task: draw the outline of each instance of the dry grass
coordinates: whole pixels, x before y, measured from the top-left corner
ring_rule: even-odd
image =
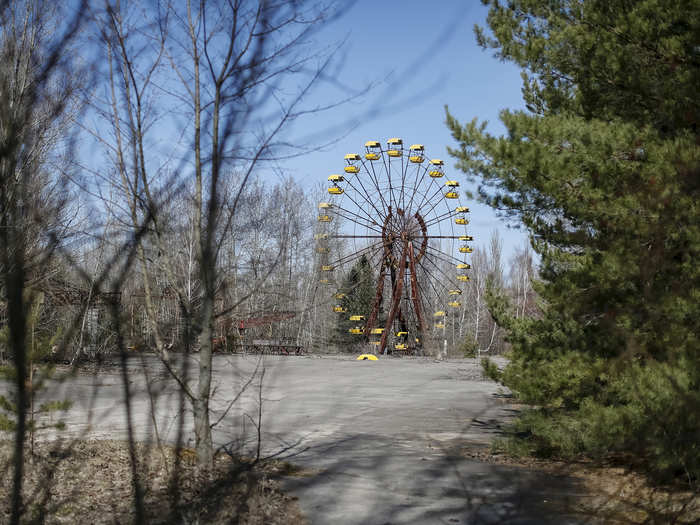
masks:
[[[142,488],[146,523],[203,523],[280,524],[300,525],[306,522],[296,502],[281,492],[275,480],[271,479],[281,467],[277,464],[264,464],[255,466],[224,454],[217,456],[213,472],[204,474],[197,471],[192,450],[184,448],[178,456],[172,448],[159,449],[140,444],[136,448],[138,475]],[[69,443],[49,442],[39,444],[34,458],[26,458],[25,496],[27,521],[36,520],[51,524],[79,523],[102,524],[133,523],[136,516],[133,479],[129,450],[126,443],[114,441],[78,441]],[[0,490],[0,522],[8,522],[10,509],[11,443],[0,441],[0,462],[3,468]]]

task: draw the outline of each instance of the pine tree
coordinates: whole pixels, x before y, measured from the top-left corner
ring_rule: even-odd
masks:
[[[337,303],[345,310],[338,314],[336,343],[342,348],[354,351],[353,345],[364,343],[363,336],[349,333],[349,329],[364,325],[365,321],[350,321],[349,316],[354,315],[360,315],[367,319],[370,315],[376,292],[375,287],[376,283],[373,270],[366,256],[362,255],[358,261],[352,266],[343,281],[340,291],[342,297]]]
[[[508,331],[514,355],[500,379],[525,401],[540,407],[523,415],[517,426],[535,452],[560,454],[634,452],[655,474],[684,474],[692,479],[700,476],[700,273],[697,262],[700,251],[700,55],[697,36],[700,32],[700,2],[645,0],[633,2],[511,0],[507,4],[491,0],[488,22],[492,35],[477,27],[478,43],[523,68],[525,111],[501,111],[507,135],[494,137],[475,119],[463,126],[448,112],[447,123],[460,147],[449,150],[458,160],[458,167],[479,184],[479,199],[524,224],[541,259],[539,290],[543,315],[536,319],[515,319],[503,299],[491,294],[491,311]]]

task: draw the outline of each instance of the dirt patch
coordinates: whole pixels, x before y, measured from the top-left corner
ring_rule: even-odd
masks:
[[[587,460],[570,462],[524,457],[516,457],[495,451],[489,446],[464,446],[461,451],[461,455],[478,461],[542,471],[556,475],[564,475],[579,479],[588,493],[588,497],[580,498],[573,510],[578,515],[588,516],[596,522],[627,524],[671,523],[680,524],[700,524],[700,494],[697,487],[677,486],[656,486],[648,479],[640,474],[621,467],[596,464]]]
[[[273,477],[290,467],[274,463],[253,463],[221,453],[216,457],[213,471],[204,475],[196,469],[194,451],[184,448],[178,453],[172,448],[159,448],[138,444],[135,449],[145,517],[147,523],[200,523],[285,524],[299,525],[307,523],[294,499],[282,493]],[[27,458],[24,493],[27,520],[36,520],[51,524],[78,523],[110,524],[134,522],[136,517],[135,494],[129,448],[125,442],[113,441],[42,442],[36,447],[34,458]],[[0,461],[4,480],[0,487],[0,522],[8,522],[10,515],[11,466],[12,444],[4,440],[0,445]]]

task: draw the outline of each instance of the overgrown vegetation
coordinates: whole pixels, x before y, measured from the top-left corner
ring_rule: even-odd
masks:
[[[541,299],[541,312],[535,317],[517,317],[513,307],[495,293],[490,299],[491,313],[507,331],[513,358],[500,378],[521,400],[539,407],[524,414],[517,423],[518,434],[533,453],[568,456],[584,453],[598,457],[617,452],[629,453],[659,480],[678,477],[694,482],[700,474],[700,273],[697,262],[700,251],[700,93],[700,60],[697,37],[700,32],[700,3],[647,0],[630,3],[513,0],[507,3],[491,0],[488,21],[491,33],[477,27],[479,44],[523,68],[523,93],[527,110],[501,112],[507,135],[493,137],[477,119],[462,126],[448,111],[447,122],[459,146],[450,151],[466,175],[480,182],[479,199],[524,224],[531,234],[532,246],[541,258],[540,282],[535,285]]]

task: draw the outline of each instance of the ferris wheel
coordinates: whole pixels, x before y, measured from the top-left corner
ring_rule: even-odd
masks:
[[[469,243],[473,238],[467,232],[469,209],[460,202],[459,182],[446,178],[442,159],[427,159],[423,144],[414,144],[405,150],[402,138],[389,138],[384,149],[378,141],[366,141],[364,154],[350,153],[346,155],[343,173],[329,175],[328,200],[319,203],[317,243],[320,283],[335,288],[333,311],[355,323],[348,331],[373,345],[376,353],[399,351],[422,353],[426,339],[444,334],[446,313],[449,308],[459,308],[464,284],[470,280],[468,271],[471,267],[466,257],[473,251]],[[374,298],[367,313],[348,311],[346,296],[353,291],[342,288],[344,277],[361,258],[372,266]]]

